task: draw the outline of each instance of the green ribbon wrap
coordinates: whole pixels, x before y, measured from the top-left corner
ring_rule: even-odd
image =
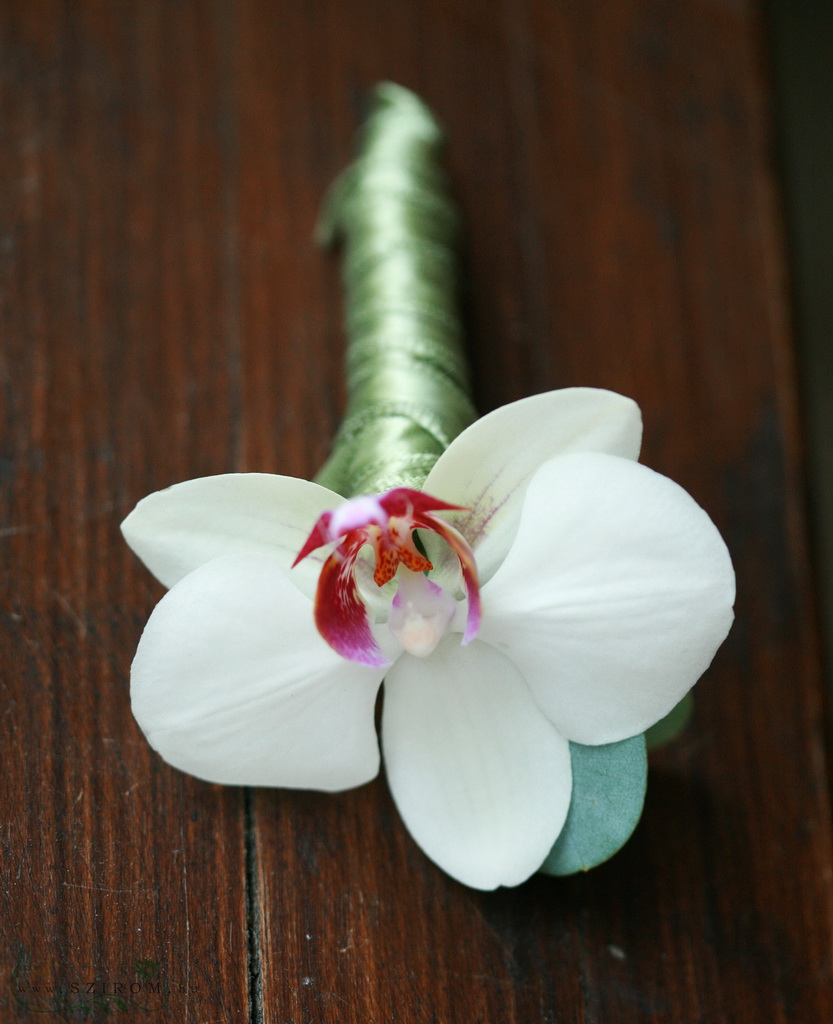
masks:
[[[413,93],[390,82],[376,88],[374,107],[364,127],[357,159],[337,180],[327,198],[318,233],[322,243],[342,242],[346,306],[348,407],[330,457],[315,480],[345,496],[383,491],[398,486],[420,487],[440,454],[475,417],[462,341],[463,333],[457,305],[459,220],[439,158],[443,143],[442,131],[431,112]]]

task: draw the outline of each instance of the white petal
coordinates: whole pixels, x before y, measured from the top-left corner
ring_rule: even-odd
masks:
[[[636,463],[602,454],[581,454],[555,459],[541,468],[530,483],[516,539],[505,561],[484,589],[481,638],[504,649],[517,664],[546,714],[565,737],[586,744],[610,743],[639,733],[668,713],[707,668],[731,624],[735,577],[726,545],[708,516],[683,489],[668,479]]]
[[[448,636],[429,659],[403,655],[389,671],[385,684],[382,733],[386,769],[393,796],[404,822],[418,844],[447,873],[471,887],[486,889],[520,884],[542,865],[566,819],[571,793],[570,746],[542,716],[516,668],[500,652],[477,640],[462,648],[457,636]]]
[[[481,583],[487,581],[505,556],[515,532],[527,484],[535,472],[545,462],[558,455],[577,452],[601,452],[637,460],[643,433],[639,408],[632,400],[604,389],[570,388],[536,395],[502,407],[476,421],[453,441],[432,469],[422,489],[428,493],[472,510],[454,517],[454,522],[475,550]],[[433,561],[441,557],[434,546],[428,552]]]
[[[170,587],[199,566],[220,555],[234,553],[260,553],[277,558],[288,571],[320,514],[343,503],[344,498],[308,480],[270,474],[250,473],[221,475],[189,480],[154,493],[143,499],[123,522],[122,530],[128,544],[162,583]],[[325,553],[312,555],[290,572],[290,580],[310,596],[314,591]]]
[[[382,672],[352,664],[334,653],[315,631],[311,601],[288,582],[277,560],[246,555],[217,558],[191,573],[166,594],[153,613],[141,638],[131,673],[133,712],[152,746],[172,765],[211,782],[338,790],[359,786],[377,775],[379,760],[373,710]]]

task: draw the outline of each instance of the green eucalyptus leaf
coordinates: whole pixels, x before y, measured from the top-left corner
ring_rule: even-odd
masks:
[[[647,764],[645,736],[641,735],[618,742],[599,746],[588,746],[575,743],[570,744],[573,779],[572,799],[565,825],[553,848],[539,871],[554,875],[565,875],[587,870],[607,860],[622,847],[634,830],[642,813],[647,781]]]
[[[646,731],[645,736],[648,752],[667,744],[676,739],[684,730],[688,724],[693,711],[694,702],[692,693],[690,690],[677,705],[667,715]]]

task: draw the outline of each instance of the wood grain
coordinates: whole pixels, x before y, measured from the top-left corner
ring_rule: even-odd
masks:
[[[760,11],[753,5],[643,0],[474,2],[242,0],[8,2],[0,8],[0,313],[2,562],[0,750],[4,759],[0,1022],[81,1011],[30,991],[33,980],[140,981],[134,961],[152,960],[172,991],[157,1020],[398,1023],[799,1024],[832,1020],[830,799],[813,589],[808,569],[794,375]],[[516,890],[477,894],[444,877],[414,846],[398,818],[383,780],[339,796],[211,787],[170,770],[150,750],[130,715],[127,678],[139,631],[161,592],[120,541],[118,521],[142,495],[180,479],[241,468],[309,476],[323,461],[342,409],[339,263],[313,246],[312,231],[323,192],[348,159],[366,92],[382,77],[418,89],[448,126],[450,172],[467,221],[467,317],[480,410],[549,388],[577,384],[613,388],[639,400],[647,423],[643,461],[684,484],[723,529],[739,571],[738,623],[698,691],[696,718],[685,739],[653,759],[646,814],[630,845],[610,863],[578,879],[535,879]],[[129,1016],[106,990],[91,1019]]]
[[[165,766],[150,750],[130,715],[127,673],[139,633],[161,590],[124,547],[117,524],[141,494],[188,476],[231,468],[233,384],[229,379],[224,250],[227,181],[222,137],[211,124],[224,100],[219,59],[223,28],[198,3],[164,11],[160,5],[4,4],[0,14],[3,133],[2,207],[3,544],[2,711],[3,800],[0,1019],[77,1019],[86,1006],[96,1020],[120,1013],[118,999],[134,996],[133,1014],[165,1001],[147,986],[171,986],[161,1020],[248,1020],[242,792],[203,785]],[[159,965],[146,982],[133,965],[137,959]]]

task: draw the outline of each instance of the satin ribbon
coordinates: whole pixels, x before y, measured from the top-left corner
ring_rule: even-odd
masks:
[[[346,365],[348,401],[345,418],[335,440],[331,456],[316,478],[318,482],[348,497],[403,486],[420,488],[433,464],[455,436],[476,419],[463,349],[463,332],[457,305],[459,216],[439,160],[443,142],[442,132],[429,109],[413,93],[389,82],[376,88],[374,107],[364,127],[357,158],[337,180],[327,197],[318,233],[323,244],[342,243],[348,343]]]

